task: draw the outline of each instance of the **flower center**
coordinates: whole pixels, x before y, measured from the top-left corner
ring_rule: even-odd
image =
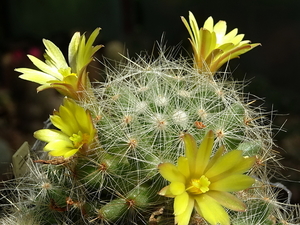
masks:
[[[185,190],[187,191],[191,194],[195,194],[196,195],[204,193],[208,191],[209,191],[209,186],[211,182],[210,182],[206,176],[203,175],[199,178],[201,179],[191,179],[190,184],[190,186]]]
[[[89,137],[89,135],[85,133],[83,135],[81,131],[79,131],[78,134],[73,134],[69,139],[72,141],[75,148],[79,148],[82,147],[83,144],[88,143]]]
[[[71,68],[69,67],[67,68],[59,68],[58,70],[61,75],[63,75],[63,78],[70,76],[77,76],[77,74],[76,73],[72,73],[71,70]]]

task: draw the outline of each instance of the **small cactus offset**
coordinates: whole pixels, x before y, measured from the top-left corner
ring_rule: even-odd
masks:
[[[106,82],[90,82],[88,75],[88,65],[102,45],[92,46],[101,29],[96,29],[86,41],[86,36],[75,33],[69,45],[68,63],[60,51],[50,40],[43,40],[46,48],[45,62],[32,56],[28,56],[38,70],[23,68],[16,69],[23,79],[39,83],[38,91],[53,88],[60,92],[65,97],[61,106],[50,117],[52,127],[35,131],[34,136],[44,143],[44,153],[31,151],[31,158],[26,161],[28,169],[24,176],[5,182],[2,197],[7,203],[3,205],[5,211],[0,222],[7,225],[13,224],[26,225],[39,224],[44,225],[79,224],[144,224],[155,225],[176,224],[181,225],[196,224],[247,225],[300,224],[299,208],[290,204],[289,199],[278,201],[278,189],[287,190],[284,186],[270,181],[275,167],[281,167],[273,150],[272,125],[260,108],[252,105],[255,100],[242,93],[244,83],[233,80],[230,74],[219,70],[224,64],[259,45],[243,39],[244,35],[237,33],[237,28],[226,34],[226,21],[220,21],[215,25],[211,16],[206,20],[203,27],[199,28],[196,20],[190,11],[188,22],[183,16],[182,20],[188,31],[193,51],[193,60],[181,57],[177,59],[162,50],[156,59],[141,55],[136,60],[124,57],[124,61],[114,68],[106,67]]]

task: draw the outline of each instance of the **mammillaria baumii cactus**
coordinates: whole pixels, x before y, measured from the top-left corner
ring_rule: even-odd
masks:
[[[199,28],[196,20],[190,11],[188,22],[183,16],[182,20],[188,31],[193,52],[193,60],[181,56],[177,59],[171,54],[161,51],[156,59],[141,55],[136,59],[130,59],[124,56],[125,61],[114,67],[107,67],[105,82],[90,81],[88,77],[88,65],[102,45],[92,46],[101,29],[96,29],[87,40],[84,34],[75,33],[70,42],[68,62],[55,44],[48,40],[43,41],[46,48],[45,62],[32,56],[28,56],[37,69],[20,68],[15,70],[21,73],[20,78],[41,84],[37,91],[53,88],[60,92],[65,97],[61,106],[50,116],[51,126],[34,132],[34,136],[44,143],[44,153],[31,151],[26,161],[27,171],[23,175],[4,183],[5,187],[1,197],[7,201],[1,221],[5,225],[62,224],[175,224],[181,225],[194,224],[250,225],[255,224],[299,224],[299,208],[289,204],[289,199],[278,202],[276,187],[285,187],[270,182],[270,174],[274,166],[280,166],[273,150],[272,125],[263,111],[252,104],[255,99],[243,94],[242,90],[244,83],[235,81],[228,72],[218,70],[228,61],[254,48],[260,44],[251,44],[235,29],[226,34],[226,21],[219,21],[215,25],[212,16],[206,20],[203,27]]]

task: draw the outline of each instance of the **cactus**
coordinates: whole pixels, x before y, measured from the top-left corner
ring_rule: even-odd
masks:
[[[289,204],[289,199],[278,202],[276,188],[286,188],[270,182],[271,174],[276,166],[280,166],[276,154],[272,149],[272,122],[267,119],[267,114],[253,104],[256,98],[243,94],[244,83],[235,81],[228,72],[219,72],[219,68],[230,59],[246,52],[259,45],[243,41],[243,35],[237,35],[236,29],[226,35],[226,23],[222,21],[214,25],[211,17],[205,22],[204,27],[199,29],[194,16],[190,12],[189,23],[183,17],[182,19],[191,36],[190,40],[194,53],[193,65],[190,65],[190,60],[182,57],[176,58],[172,54],[162,50],[156,59],[141,54],[136,60],[124,57],[125,61],[114,68],[106,66],[106,82],[90,82],[87,76],[87,64],[92,60],[93,54],[103,46],[92,46],[100,29],[95,30],[86,42],[84,35],[75,34],[69,46],[69,66],[57,47],[50,41],[44,41],[47,50],[46,63],[31,57],[32,62],[43,72],[21,68],[16,70],[22,73],[21,78],[40,83],[39,91],[53,87],[66,96],[62,105],[50,118],[55,129],[41,129],[34,134],[37,139],[46,142],[44,149],[49,155],[31,151],[31,159],[27,160],[28,172],[24,176],[5,182],[1,197],[8,202],[4,205],[5,213],[1,220],[1,224],[46,224],[174,224],[174,219],[179,225],[190,224],[299,224],[299,208]],[[209,209],[208,204],[213,204],[215,208]],[[201,178],[196,174],[204,174]]]

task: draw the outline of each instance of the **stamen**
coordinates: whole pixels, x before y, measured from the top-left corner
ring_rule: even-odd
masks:
[[[206,176],[203,175],[199,178],[201,179],[191,179],[191,183],[190,181],[191,186],[186,189],[190,194],[201,194],[206,192],[209,191],[209,186],[211,182],[210,182]]]
[[[83,145],[83,144],[88,143],[89,135],[85,133],[83,135],[81,131],[79,131],[78,134],[74,134],[69,138],[73,143],[74,147],[79,148]]]

